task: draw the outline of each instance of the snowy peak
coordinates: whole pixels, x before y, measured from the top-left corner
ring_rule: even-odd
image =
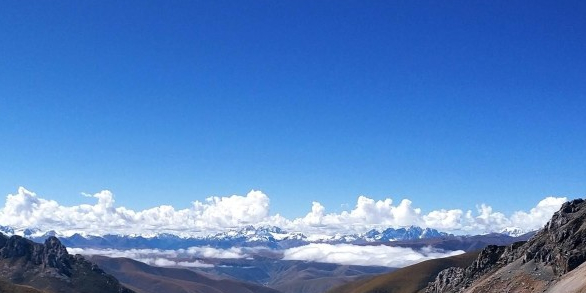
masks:
[[[59,231],[41,231],[35,228],[23,229],[14,229],[10,227],[0,226],[0,231],[8,235],[19,235],[38,242],[42,242],[49,237],[58,237],[66,246],[84,248],[106,248],[129,249],[140,247],[145,248],[168,249],[184,249],[196,246],[206,246],[223,248],[236,247],[264,247],[272,249],[279,249],[296,247],[312,243],[347,244],[358,244],[384,242],[398,241],[445,237],[451,235],[434,229],[413,226],[398,228],[374,229],[364,233],[327,235],[306,235],[300,232],[290,232],[276,226],[258,226],[249,225],[233,229],[223,232],[202,236],[189,236],[164,233],[153,233],[146,235],[141,234],[127,235],[87,235],[83,233],[69,233],[65,234]]]
[[[205,237],[207,240],[218,240],[242,242],[255,243],[261,244],[262,243],[273,243],[290,240],[304,241],[307,237],[301,233],[297,232],[290,233],[276,226],[262,226],[256,227],[249,225],[241,228],[219,233]]]
[[[382,231],[374,229],[367,232],[363,234],[363,239],[369,242],[383,242],[403,240],[410,240],[428,238],[435,238],[448,236],[449,234],[442,232],[440,232],[434,229],[417,227],[418,226],[412,226],[405,228],[388,228]]]
[[[506,228],[505,228],[498,233],[506,235],[513,237],[517,237],[527,233],[529,232],[517,227],[508,227]]]
[[[7,226],[4,226],[0,225],[0,232],[4,234],[10,235],[10,236],[15,234],[15,230],[11,227]]]
[[[436,238],[450,235],[433,229],[414,226],[403,228],[388,228],[381,231],[374,229],[362,234],[337,234],[333,236],[315,237],[309,237],[299,232],[288,232],[276,226],[263,226],[255,227],[251,225],[209,236],[206,239],[227,240],[236,240],[259,243],[266,242],[296,241],[330,243],[354,243],[377,242],[385,242],[403,240],[410,240],[428,238]]]

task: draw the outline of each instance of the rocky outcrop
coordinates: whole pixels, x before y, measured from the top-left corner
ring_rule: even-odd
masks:
[[[15,284],[28,285],[34,287],[46,289],[50,291],[67,293],[72,292],[108,292],[131,293],[134,292],[124,287],[113,277],[107,274],[96,266],[79,255],[70,255],[60,241],[54,237],[47,238],[43,244],[35,243],[19,236],[13,236],[9,238],[4,235],[0,234],[0,278],[8,280]]]
[[[483,249],[474,262],[468,268],[452,267],[444,270],[439,273],[434,282],[430,283],[426,289],[426,292],[432,293],[441,292],[457,292],[470,286],[472,282],[482,275],[494,269],[508,247],[502,246],[490,245]]]
[[[542,230],[526,242],[518,242],[508,246],[489,246],[482,250],[476,260],[468,268],[449,268],[442,271],[437,275],[436,279],[427,286],[425,292],[465,292],[468,288],[475,287],[474,292],[491,292],[490,290],[477,284],[484,282],[491,285],[493,290],[497,279],[503,284],[501,277],[507,274],[516,276],[509,277],[509,283],[519,279],[523,279],[523,283],[540,285],[554,283],[561,276],[573,270],[586,261],[586,201],[578,199],[565,203],[552,217]],[[530,273],[539,270],[553,272],[551,278],[545,277],[545,273]],[[516,274],[511,270],[518,270],[523,272]],[[526,292],[531,292],[529,285]]]
[[[560,276],[576,268],[586,260],[586,200],[578,199],[563,204],[559,211],[554,214],[552,218],[538,234],[534,237],[521,249],[517,251],[516,256],[522,258],[524,262],[534,261],[551,266],[556,274]]]

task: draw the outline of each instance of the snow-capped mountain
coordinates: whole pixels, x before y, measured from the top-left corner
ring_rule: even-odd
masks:
[[[290,233],[281,229],[281,228],[274,226],[262,226],[256,227],[249,225],[238,229],[231,230],[224,232],[215,234],[215,235],[206,236],[206,239],[225,240],[243,239],[249,242],[271,242],[289,240],[305,240],[307,237],[301,233]]]
[[[530,232],[523,229],[516,227],[508,227],[506,228],[505,228],[498,233],[506,235],[513,237],[517,237]]]
[[[4,234],[10,235],[14,235],[15,234],[15,230],[11,227],[7,226],[4,226],[0,225],[0,232]]]
[[[32,228],[28,229],[14,229],[10,227],[0,226],[0,232],[10,235],[17,234],[36,241],[43,241],[50,236],[58,236],[67,247],[92,248],[115,248],[120,249],[143,248],[170,249],[183,249],[195,246],[207,246],[220,248],[241,247],[263,247],[273,249],[282,249],[300,246],[312,243],[321,243],[338,244],[342,243],[359,244],[444,237],[449,234],[432,229],[413,226],[405,228],[389,228],[381,230],[371,230],[365,233],[357,234],[316,235],[308,236],[300,232],[289,232],[275,226],[256,226],[249,225],[241,228],[199,237],[186,237],[167,233],[147,235],[103,235],[99,236],[82,234],[78,233],[67,235],[54,231],[41,232],[40,230]]]
[[[377,230],[373,229],[365,233],[362,238],[369,242],[383,242],[403,240],[409,240],[429,238],[437,238],[442,237],[450,235],[444,232],[440,232],[434,229],[417,227],[418,226],[411,226],[407,228],[392,229],[394,228],[388,228],[382,231]]]
[[[40,236],[44,234],[40,229],[34,228],[26,228],[18,229],[13,227],[0,225],[0,232],[7,235],[18,235],[29,238],[31,237]],[[46,235],[48,236],[46,237],[50,236],[52,235]]]
[[[413,226],[405,228],[389,228],[379,231],[374,229],[362,234],[338,234],[331,236],[321,235],[309,237],[299,232],[289,232],[275,226],[263,226],[255,227],[251,225],[228,231],[207,236],[204,239],[210,243],[215,243],[220,247],[222,243],[227,242],[232,246],[267,246],[288,247],[297,246],[309,243],[328,243],[332,244],[343,243],[361,244],[361,243],[384,242],[430,238],[434,238],[448,236],[449,234],[432,229]],[[274,243],[278,245],[266,245]]]

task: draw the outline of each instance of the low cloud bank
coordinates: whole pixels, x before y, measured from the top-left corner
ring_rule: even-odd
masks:
[[[347,265],[403,267],[430,259],[452,256],[464,253],[464,251],[446,251],[428,247],[418,250],[409,248],[385,246],[367,246],[347,244],[311,244],[303,246],[287,249],[280,251],[283,260],[296,260]],[[186,249],[170,250],[148,249],[130,249],[126,250],[81,248],[66,248],[70,254],[97,255],[112,257],[123,257],[133,259],[150,265],[166,267],[213,267],[213,265],[205,262],[205,259],[233,259],[250,258],[264,248],[238,248],[220,249],[208,247],[193,247]]]
[[[213,265],[203,262],[198,259],[231,259],[246,258],[250,257],[250,253],[255,249],[251,248],[238,248],[220,249],[209,247],[191,247],[187,249],[170,250],[150,249],[130,249],[126,250],[110,249],[76,248],[66,248],[70,254],[93,255],[98,255],[116,258],[124,257],[136,260],[151,265],[167,267],[175,266],[190,267],[213,267]]]
[[[163,267],[178,267],[203,268],[214,267],[214,265],[205,263],[197,260],[195,261],[175,261],[163,258],[144,258],[142,259],[134,259],[136,260],[145,263],[149,265]]]
[[[191,257],[194,258],[215,258],[220,259],[243,258],[249,258],[251,253],[256,250],[253,248],[244,248],[236,247],[225,249],[221,249],[210,247],[191,247],[187,249],[168,250],[152,249],[128,249],[126,250],[110,249],[78,248],[66,248],[70,254],[95,255],[101,255],[111,257],[123,257],[135,259],[138,259],[146,257],[157,256],[169,258]]]
[[[45,199],[21,186],[16,193],[7,195],[5,206],[0,209],[0,224],[20,228],[35,227],[45,231],[54,230],[68,234],[78,233],[98,235],[109,234],[143,234],[166,232],[184,236],[193,236],[217,232],[250,224],[273,225],[292,231],[302,232],[307,235],[316,234],[339,234],[362,233],[372,228],[391,227],[415,225],[458,234],[476,234],[496,232],[508,227],[521,227],[526,231],[540,229],[567,199],[563,197],[547,197],[527,211],[518,211],[508,216],[485,204],[479,204],[475,210],[439,209],[424,213],[421,209],[414,206],[411,200],[403,199],[396,205],[392,199],[376,200],[359,195],[354,208],[337,213],[328,213],[321,203],[313,202],[310,211],[303,217],[292,219],[285,218],[278,214],[271,215],[269,211],[270,205],[269,197],[260,191],[252,191],[245,195],[234,195],[226,197],[213,196],[201,201],[194,201],[189,209],[177,209],[168,205],[137,211],[121,206],[116,206],[113,193],[107,190],[88,196],[97,201],[93,204],[84,204],[72,206],[64,206],[53,200]]]
[[[416,250],[409,248],[385,246],[365,246],[346,244],[310,244],[305,246],[297,247],[285,250],[283,259],[288,260],[299,260],[316,262],[333,263],[347,265],[379,266],[394,267],[403,267],[430,259],[452,256],[464,253],[464,251],[445,251],[427,247],[420,250]]]

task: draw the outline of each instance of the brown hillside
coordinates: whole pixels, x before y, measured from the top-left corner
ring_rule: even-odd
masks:
[[[188,269],[178,268],[169,268],[150,266],[146,264],[126,258],[111,258],[100,256],[92,256],[90,259],[106,271],[119,279],[123,284],[139,293],[153,293],[168,292],[181,293],[185,292],[210,293],[280,293],[277,290],[259,285],[231,280],[221,280],[213,279],[201,274]]]
[[[434,280],[437,274],[441,271],[449,267],[466,267],[470,265],[478,255],[478,252],[469,252],[455,256],[430,260],[406,267],[393,272],[372,278],[368,278],[341,286],[328,291],[328,293],[408,293],[417,292],[425,288],[429,282]]]

